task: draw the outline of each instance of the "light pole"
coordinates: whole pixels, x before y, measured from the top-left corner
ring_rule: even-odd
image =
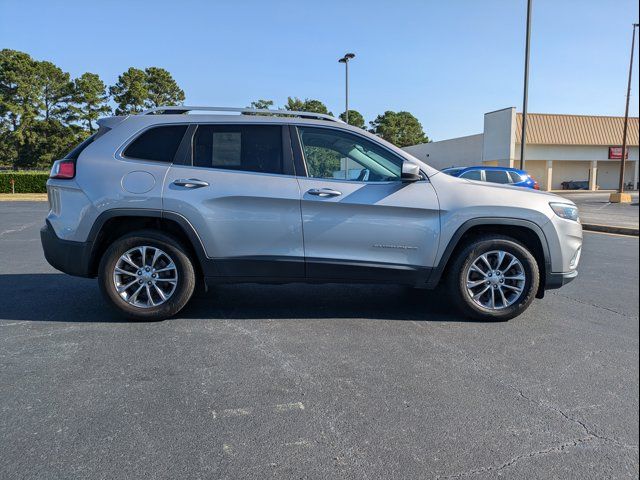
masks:
[[[345,120],[348,125],[349,105],[348,101],[349,97],[349,84],[348,67],[349,61],[356,57],[354,53],[346,53],[343,57],[339,59],[339,63],[345,63]]]
[[[529,63],[530,41],[531,17],[531,12],[532,0],[527,0],[527,19],[526,32],[525,55],[524,78],[523,106],[522,115],[520,161],[520,169],[525,170],[525,156],[526,134],[527,113],[528,93],[528,83]]]
[[[610,201],[616,203],[629,203],[631,199],[630,195],[624,193],[624,184],[625,166],[627,146],[628,115],[632,76],[633,60],[635,41],[635,36],[636,28],[640,25],[634,22],[632,30],[632,36],[631,53],[628,78],[628,86],[626,100],[625,112],[623,129],[622,150],[620,172],[619,189],[617,194],[611,194]]]

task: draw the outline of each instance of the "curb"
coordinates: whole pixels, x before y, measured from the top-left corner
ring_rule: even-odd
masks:
[[[635,236],[639,236],[639,229],[637,228],[626,227],[606,225],[582,223],[583,230],[590,231],[608,233],[624,235]]]

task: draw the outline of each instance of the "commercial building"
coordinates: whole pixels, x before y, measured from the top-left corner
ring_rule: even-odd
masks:
[[[546,114],[529,113],[527,117],[526,156],[525,169],[538,180],[543,190],[560,190],[567,187],[567,182],[575,182],[591,189],[612,190],[618,188],[621,154],[621,147],[624,117]],[[484,114],[484,132],[480,134],[406,147],[405,150],[434,167],[440,169],[453,166],[468,166],[477,165],[519,167],[522,115],[512,107]],[[629,146],[625,170],[625,183],[632,189],[638,189],[639,166],[638,157],[639,123],[637,116],[629,119],[627,141]]]

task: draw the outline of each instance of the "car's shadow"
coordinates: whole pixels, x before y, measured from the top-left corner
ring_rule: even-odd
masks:
[[[441,291],[416,290],[392,285],[344,285],[340,284],[310,285],[304,284],[270,285],[244,284],[215,286],[209,293],[193,299],[177,317],[194,319],[295,319],[364,318],[368,319],[461,322],[471,321],[456,312]],[[72,277],[64,274],[44,273],[40,274],[24,274],[0,275],[0,321],[117,322],[127,321],[110,308],[102,297],[95,280]]]

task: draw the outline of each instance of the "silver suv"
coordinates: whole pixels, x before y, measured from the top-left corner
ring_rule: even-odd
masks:
[[[575,278],[582,245],[582,231],[576,206],[562,197],[521,188],[476,182],[443,174],[383,140],[329,116],[302,112],[195,107],[160,107],[135,116],[102,118],[98,132],[54,164],[47,186],[50,208],[41,236],[45,256],[52,266],[71,275],[97,277],[103,295],[118,311],[134,319],[162,319],[177,314],[196,291],[218,283],[280,283],[303,282],[393,283],[428,289],[443,284],[452,301],[465,314],[479,319],[504,320],[517,316],[547,289],[557,288]]]

